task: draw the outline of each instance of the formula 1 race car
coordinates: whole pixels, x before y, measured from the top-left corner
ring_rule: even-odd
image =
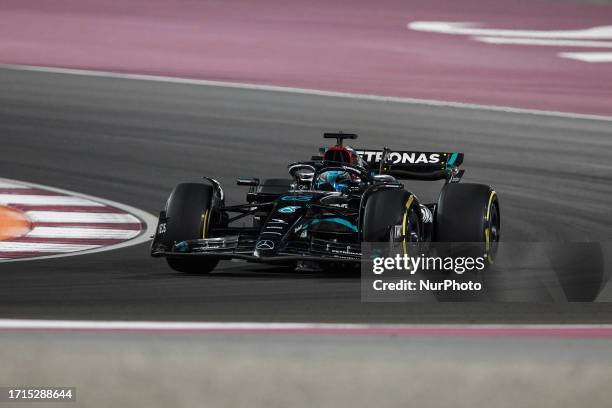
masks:
[[[236,184],[249,187],[245,204],[226,205],[223,190],[216,180],[204,176],[205,183],[183,183],[176,186],[161,213],[151,249],[152,257],[165,257],[171,268],[182,272],[209,273],[221,259],[240,259],[256,262],[290,264],[299,261],[312,261],[324,269],[338,262],[351,263],[360,262],[362,242],[398,242],[409,243],[432,242],[482,242],[482,253],[492,262],[493,251],[500,237],[500,208],[496,192],[488,185],[459,183],[465,171],[458,168],[463,162],[463,153],[428,152],[354,149],[343,145],[344,139],[357,139],[357,134],[327,133],[323,137],[336,139],[335,146],[320,150],[321,156],[313,156],[310,161],[291,163],[288,168],[291,179],[270,179],[260,183],[258,178],[239,178]],[[406,189],[399,180],[446,180],[436,203],[421,203],[416,195]],[[247,216],[253,221],[246,226],[235,226],[236,220],[244,221]]]

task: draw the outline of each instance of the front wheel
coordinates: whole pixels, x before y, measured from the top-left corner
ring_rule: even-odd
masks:
[[[399,240],[407,240],[411,242],[420,240],[420,228],[418,214],[414,210],[418,207],[418,203],[412,194],[402,189],[390,189],[386,190],[378,191],[368,197],[363,213],[362,226],[363,242],[391,242]],[[395,231],[396,227],[401,228],[401,231]]]
[[[182,183],[175,187],[168,200],[166,208],[167,223],[166,221],[165,245],[170,249],[175,243],[188,240],[207,238],[209,230],[214,218],[212,212],[213,208],[213,188],[208,185],[193,183]],[[173,269],[181,272],[205,274],[211,272],[216,266],[219,260],[207,258],[203,259],[189,258],[167,258],[168,265]]]

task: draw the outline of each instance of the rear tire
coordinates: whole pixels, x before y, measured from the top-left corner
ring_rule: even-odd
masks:
[[[182,183],[175,187],[168,200],[166,208],[166,214],[167,220],[166,225],[165,244],[170,248],[177,242],[207,237],[207,231],[212,218],[211,213],[214,190],[211,186],[195,183]],[[201,259],[167,258],[168,265],[173,269],[181,272],[206,274],[212,271],[218,263],[218,259]]]
[[[459,243],[482,243],[482,245],[476,245],[470,250],[471,254],[479,256],[485,255],[489,263],[493,263],[500,236],[500,220],[499,201],[496,193],[490,186],[481,184],[453,184],[446,184],[439,196],[435,226],[436,240],[440,242]]]

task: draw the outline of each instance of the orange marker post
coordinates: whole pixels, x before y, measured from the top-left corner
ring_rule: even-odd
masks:
[[[0,241],[13,239],[27,234],[32,228],[30,221],[20,212],[8,207],[0,206]]]

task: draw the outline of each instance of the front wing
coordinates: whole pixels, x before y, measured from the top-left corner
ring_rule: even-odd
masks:
[[[155,257],[169,257],[173,258],[190,257],[213,257],[219,259],[242,259],[253,262],[274,263],[280,263],[290,261],[344,262],[353,262],[361,260],[361,248],[359,244],[340,243],[328,240],[318,239],[285,242],[277,251],[274,256],[257,256],[257,237],[240,235],[234,235],[225,237],[189,240],[176,243],[171,249],[154,241],[152,245],[151,255]]]

